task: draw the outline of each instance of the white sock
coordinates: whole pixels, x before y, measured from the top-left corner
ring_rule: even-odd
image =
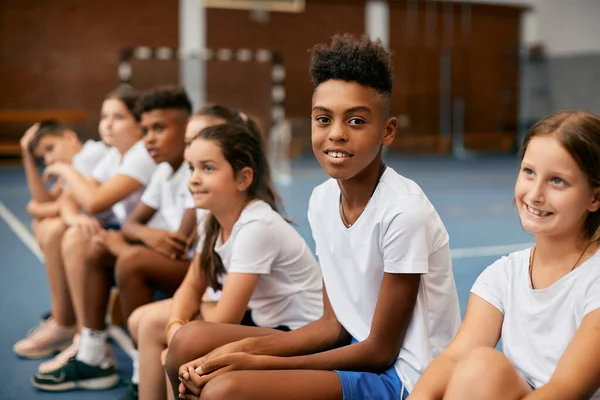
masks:
[[[132,384],[138,385],[139,383],[139,354],[137,350],[133,350],[135,351],[132,353],[133,367],[133,374],[131,380]]]
[[[106,356],[106,345],[108,334],[106,330],[101,331],[93,330],[85,327],[81,329],[81,340],[79,349],[77,354],[76,359],[89,365],[98,366],[103,361]]]

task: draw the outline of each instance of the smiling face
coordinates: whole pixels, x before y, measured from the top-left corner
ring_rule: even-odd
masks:
[[[246,191],[252,181],[252,169],[246,168],[236,174],[231,165],[224,156],[222,149],[217,142],[197,137],[189,146],[185,154],[191,170],[191,175],[188,186],[194,200],[195,207],[208,210],[217,214],[229,208],[233,204],[246,196]]]
[[[524,229],[532,234],[553,237],[560,237],[568,235],[580,236],[584,229],[584,223],[589,213],[597,211],[600,205],[597,199],[596,191],[591,187],[586,176],[568,152],[553,135],[534,136],[529,142],[521,164],[520,170],[515,187],[515,199],[521,223]]]
[[[382,96],[373,89],[354,82],[349,82],[338,80],[328,80],[317,87],[314,92],[312,102],[312,146],[316,157],[327,174],[335,179],[342,180],[350,179],[358,175],[373,163],[379,164],[381,145],[388,145],[392,143],[396,130],[396,117],[387,118],[386,112],[387,106]]]

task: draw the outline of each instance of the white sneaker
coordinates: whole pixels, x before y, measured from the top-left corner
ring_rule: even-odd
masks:
[[[67,327],[59,325],[53,318],[49,318],[30,330],[25,338],[17,342],[13,347],[14,352],[21,357],[33,359],[48,357],[67,348],[72,342],[76,330],[75,326]]]

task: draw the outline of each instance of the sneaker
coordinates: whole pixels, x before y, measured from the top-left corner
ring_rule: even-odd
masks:
[[[80,343],[80,335],[76,334],[73,339],[72,344],[63,350],[63,351],[59,353],[53,358],[47,361],[41,363],[38,367],[38,373],[45,374],[55,370],[61,367],[67,363],[71,358],[75,357],[78,351]]]
[[[67,348],[58,354],[50,360],[41,363],[38,367],[38,373],[44,374],[57,369],[64,365],[73,357],[75,357],[79,349],[80,341],[80,335],[77,333],[73,339],[73,343]],[[112,347],[107,343],[106,350],[106,356],[114,359]]]
[[[117,386],[119,382],[119,377],[116,372],[113,360],[108,356],[99,366],[92,366],[80,361],[73,357],[66,364],[59,368],[44,374],[38,372],[31,380],[33,386],[40,390],[54,392],[62,392],[76,389],[97,390],[102,390],[111,388]]]
[[[136,384],[130,381],[128,385],[125,390],[124,394],[118,399],[120,400],[138,400],[139,396],[138,391],[138,384]]]
[[[15,344],[13,347],[14,352],[21,357],[31,359],[36,359],[48,357],[59,352],[68,347],[71,343],[76,330],[75,327],[64,327],[55,322],[54,318],[49,318],[38,325],[27,333],[26,337]]]

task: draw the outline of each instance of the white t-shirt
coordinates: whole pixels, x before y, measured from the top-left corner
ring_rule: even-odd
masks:
[[[90,176],[98,163],[108,152],[110,148],[100,141],[87,140],[84,144],[80,151],[73,156],[72,163],[73,168],[86,178]]]
[[[179,229],[183,215],[187,207],[189,197],[191,196],[187,186],[190,174],[189,168],[187,164],[183,163],[174,174],[170,163],[164,162],[159,164],[142,196],[141,200],[143,203],[157,211],[153,217],[155,220],[154,227],[174,232]]]
[[[104,183],[114,176],[120,174],[128,176],[138,181],[145,187],[149,182],[152,175],[156,169],[157,165],[147,151],[142,140],[133,145],[124,156],[115,148],[111,148],[102,160],[97,164],[92,173],[92,177],[101,183]],[[118,202],[112,206],[112,210],[118,222],[123,223],[127,217],[140,201],[144,188],[141,189],[131,194],[126,198]],[[152,227],[153,219],[147,224]]]
[[[394,368],[410,392],[428,365],[449,343],[454,336],[460,324],[460,313],[457,293],[452,270],[447,231],[434,208],[418,185],[388,167],[383,174],[379,183],[361,216],[350,228],[346,228],[341,219],[339,208],[341,191],[336,180],[331,179],[315,188],[310,199],[308,215],[328,297],[338,321],[358,341],[363,341],[368,337],[384,273],[423,274],[413,315]]]
[[[295,229],[266,203],[256,199],[247,205],[234,225],[231,235],[225,243],[221,243],[220,234],[214,248],[220,256],[227,273],[241,273],[260,274],[248,306],[252,311],[252,319],[258,326],[267,327],[287,326],[291,329],[295,329],[322,317],[322,280],[318,264],[305,242]],[[198,251],[201,251],[203,241],[199,241]]]
[[[501,335],[503,352],[526,381],[536,389],[549,381],[559,361],[585,316],[589,313],[600,308],[600,252],[598,252],[578,267],[547,288],[536,290],[531,288],[529,273],[529,265],[530,249],[509,254],[483,270],[470,291],[498,309],[504,316]],[[600,399],[599,390],[592,399]]]

